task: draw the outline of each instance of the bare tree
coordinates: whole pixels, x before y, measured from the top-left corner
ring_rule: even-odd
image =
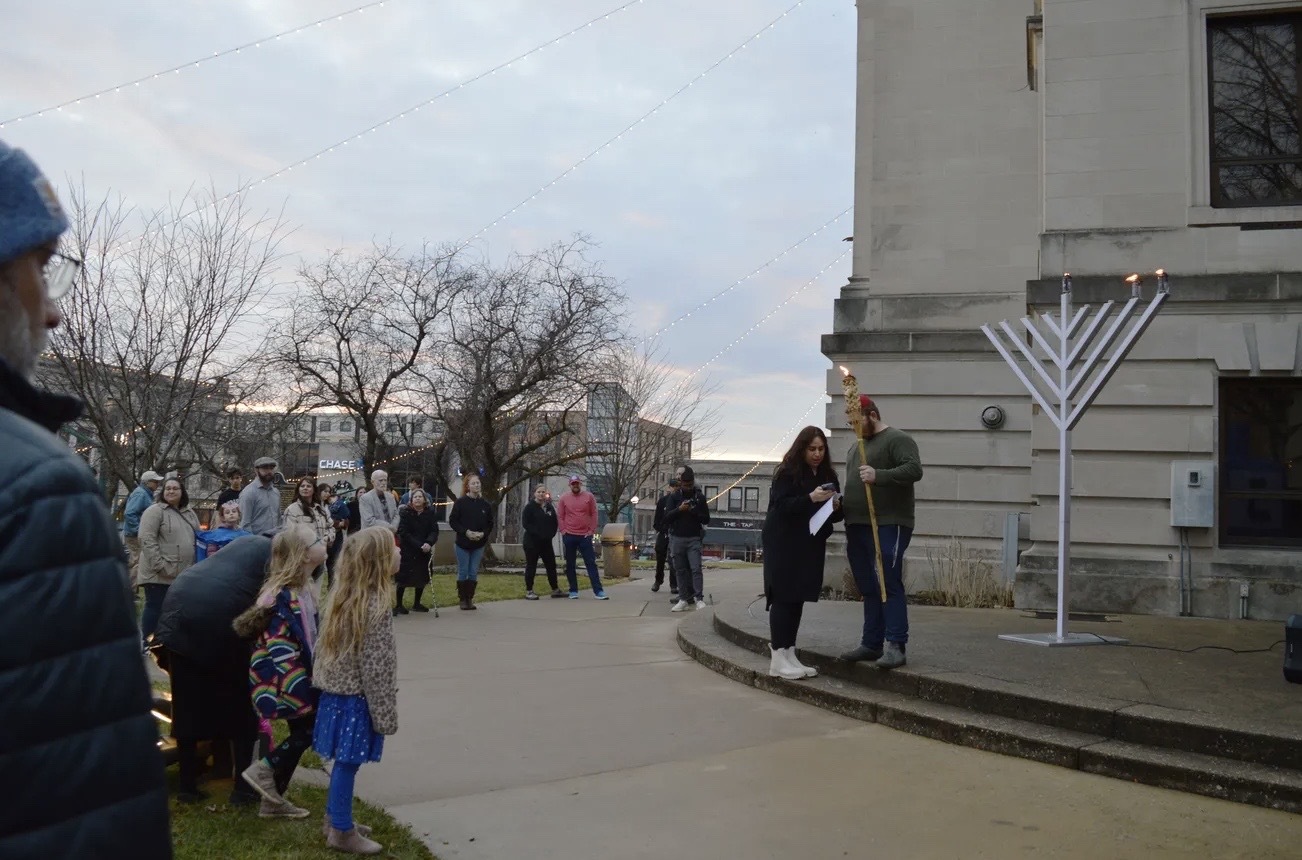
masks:
[[[711,402],[712,384],[696,376],[685,376],[671,365],[660,343],[652,341],[617,351],[606,377],[609,381],[594,387],[588,418],[588,483],[606,512],[608,521],[614,521],[633,497],[655,492],[673,473],[674,467],[690,460],[693,445],[712,439],[718,423],[718,407]]]
[[[265,338],[254,312],[273,289],[279,244],[287,230],[282,219],[250,214],[241,195],[219,200],[214,193],[189,193],[164,210],[142,215],[112,195],[91,202],[83,186],[70,191],[72,225],[64,245],[85,262],[77,286],[60,304],[65,323],[51,337],[53,360],[44,364],[43,383],[75,393],[87,404],[82,424],[98,450],[102,482],[111,496],[120,482],[130,488],[144,469],[214,470],[231,433],[230,412],[269,396],[266,377],[259,372]],[[144,232],[128,235],[138,222]]]
[[[460,291],[453,303],[448,331],[417,376],[427,382],[426,393],[446,429],[446,446],[458,455],[464,471],[481,473],[485,499],[494,504],[523,481],[585,457],[583,418],[589,389],[600,380],[624,334],[620,318],[624,297],[616,282],[588,258],[589,243],[581,237],[526,256],[514,256],[498,269],[485,264],[476,269],[474,287]],[[450,497],[461,488],[444,486]]]
[[[436,348],[449,321],[448,314],[452,300],[469,282],[452,251],[424,248],[409,256],[397,247],[377,245],[364,254],[353,256],[335,251],[322,263],[303,266],[293,310],[277,329],[273,341],[273,364],[292,378],[294,389],[308,408],[340,408],[352,416],[361,430],[363,460],[368,465],[387,457],[403,443],[399,432],[387,432],[381,414],[407,404],[418,385],[415,369],[428,359],[426,353]]]

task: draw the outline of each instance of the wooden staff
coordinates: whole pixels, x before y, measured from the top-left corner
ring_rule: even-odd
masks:
[[[867,465],[862,410],[860,404],[860,395],[856,378],[845,366],[839,367],[843,375],[843,389],[847,421],[856,434],[861,465]],[[882,551],[872,486],[865,481],[864,486],[868,504],[873,541],[877,576],[881,601],[884,605],[887,599]]]

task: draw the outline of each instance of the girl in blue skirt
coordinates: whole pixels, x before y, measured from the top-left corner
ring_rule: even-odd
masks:
[[[394,734],[398,726],[396,700],[396,649],[392,624],[393,582],[400,560],[390,528],[378,526],[361,530],[345,541],[336,569],[336,581],[329,593],[314,657],[314,685],[321,691],[314,733],[314,748],[321,757],[333,761],[324,829],[328,847],[348,853],[378,854],[384,847],[369,838],[369,829],[352,821],[352,801],[356,773],[363,762],[380,762],[384,736]]]

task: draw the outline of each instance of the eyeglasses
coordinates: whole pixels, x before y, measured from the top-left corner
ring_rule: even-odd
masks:
[[[44,266],[42,272],[48,298],[52,301],[57,301],[66,295],[72,286],[82,266],[82,260],[54,251]]]

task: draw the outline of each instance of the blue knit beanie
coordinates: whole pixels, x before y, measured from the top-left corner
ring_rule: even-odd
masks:
[[[0,140],[0,263],[4,263],[57,238],[68,228],[69,224],[52,186],[33,161],[21,150],[12,148]]]

